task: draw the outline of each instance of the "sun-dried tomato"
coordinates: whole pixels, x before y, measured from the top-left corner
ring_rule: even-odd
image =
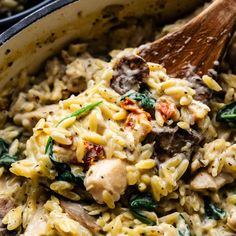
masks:
[[[165,121],[166,121],[173,117],[176,113],[176,107],[174,103],[171,103],[167,101],[159,101],[161,102],[157,103],[157,107],[156,107],[157,109],[160,113]]]
[[[104,159],[105,157],[105,151],[103,146],[101,145],[99,145],[85,141],[85,143],[84,141],[86,151],[85,155],[83,159],[84,163],[84,168],[85,170],[89,169],[89,167],[98,161]]]

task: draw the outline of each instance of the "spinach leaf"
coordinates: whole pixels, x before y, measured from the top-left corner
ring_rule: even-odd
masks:
[[[139,102],[141,107],[145,109],[146,110],[151,110],[155,108],[155,106],[156,100],[150,96],[150,92],[149,94],[148,90],[146,90],[142,93],[134,92],[129,92],[124,95],[121,98],[121,102],[123,99],[124,101],[126,97],[130,97],[129,98]]]
[[[222,209],[216,206],[211,202],[209,198],[205,198],[204,201],[205,213],[208,218],[218,220],[223,219],[226,215],[225,211]]]
[[[75,176],[71,171],[71,167],[68,164],[56,161],[56,160],[53,153],[53,146],[54,142],[52,138],[51,138],[47,144],[48,148],[47,149],[47,154],[48,154],[50,159],[58,173],[57,180],[68,181],[66,182],[74,183],[79,186],[83,185],[84,180],[85,176],[83,175],[79,176]]]
[[[177,225],[178,229],[178,235],[181,236],[191,236],[189,225],[187,224],[183,216],[180,214],[180,218]]]
[[[58,162],[55,158],[53,151],[54,140],[53,140],[51,136],[48,139],[45,149],[45,153],[48,154],[50,159],[58,173],[57,180],[61,180],[77,184],[78,185],[83,185],[84,180],[85,176],[83,175],[79,176],[75,176],[71,171],[71,169],[70,165],[66,164],[67,163]],[[93,109],[102,103],[102,101],[96,103],[88,105],[74,112],[70,115],[62,119],[57,125],[57,126],[62,122],[67,119],[73,117],[78,116]]]
[[[148,218],[140,211],[132,209],[130,209],[130,211],[134,217],[141,221],[142,222],[148,225],[149,225],[153,226],[157,223],[152,220]]]
[[[9,147],[9,146],[4,140],[0,138],[0,155],[3,155],[4,153],[8,153]]]
[[[233,128],[236,128],[236,101],[232,103],[225,106],[219,110],[216,116],[216,121],[220,122],[224,122],[228,123],[229,126]]]
[[[140,209],[151,210],[155,210],[157,206],[157,204],[153,199],[150,194],[140,194],[136,195],[133,195],[130,200],[130,207],[134,209]]]
[[[153,199],[150,194],[136,194],[138,195],[134,195],[130,198],[129,205],[130,210],[134,217],[135,217],[138,219],[142,222],[149,225],[155,225],[156,223],[143,214],[142,210],[154,211],[156,209],[157,205],[157,204]]]
[[[17,157],[15,156],[11,156],[9,153],[9,146],[4,140],[0,138],[0,166],[5,166],[3,167],[9,168],[12,166],[10,165],[17,161]]]

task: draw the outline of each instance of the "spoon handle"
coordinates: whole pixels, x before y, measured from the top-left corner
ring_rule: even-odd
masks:
[[[183,78],[192,76],[194,74],[201,76],[209,73],[209,69],[213,69],[216,65],[216,61],[221,57],[233,33],[236,20],[236,0],[216,0],[200,14],[194,18],[180,29],[178,31],[169,34],[145,47],[140,48],[140,56],[144,58],[147,61],[162,64],[167,69],[167,73],[174,77]]]

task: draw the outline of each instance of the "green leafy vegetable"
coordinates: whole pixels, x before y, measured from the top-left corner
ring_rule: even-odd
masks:
[[[45,153],[48,154],[51,161],[54,165],[58,173],[57,179],[77,184],[78,185],[82,185],[85,177],[84,175],[79,176],[75,176],[71,171],[71,169],[70,165],[66,164],[67,163],[58,162],[55,158],[53,151],[54,139],[53,141],[52,137],[49,137],[45,148]],[[63,121],[69,118],[73,117],[78,116],[87,112],[93,109],[102,103],[102,101],[98,102],[93,104],[91,104],[80,109],[71,114],[71,115],[64,118],[59,122],[57,126]]]
[[[216,116],[216,120],[219,122],[224,122],[228,123],[229,126],[233,128],[236,128],[236,101],[232,103],[225,106],[219,110]]]
[[[56,160],[53,153],[53,146],[54,142],[52,138],[51,138],[47,144],[47,154],[48,154],[50,159],[58,173],[57,180],[68,181],[66,182],[74,183],[77,185],[83,185],[84,177],[86,176],[82,175],[80,176],[76,176],[71,172],[71,168],[68,164],[56,161]]]
[[[143,93],[133,92],[132,91],[127,93],[121,97],[121,100],[125,100],[126,97],[130,97],[129,98],[139,102],[141,107],[145,109],[146,110],[151,110],[155,108],[155,106],[156,100],[150,96],[150,94],[146,89]]]
[[[135,195],[131,197],[130,202],[130,207],[136,209],[154,210],[155,210],[157,206],[157,204],[149,194],[138,194],[140,195]]]
[[[183,216],[180,214],[180,218],[177,225],[178,229],[178,235],[181,236],[191,236],[189,225],[187,224]]]
[[[207,198],[204,200],[205,208],[205,213],[208,218],[218,220],[223,219],[226,215],[225,211],[222,209],[216,206],[211,202],[209,198]]]
[[[149,194],[140,194],[132,196],[129,202],[129,206],[130,210],[134,217],[135,217],[141,221],[142,222],[149,225],[155,225],[156,223],[152,220],[148,218],[145,215],[142,211],[144,210],[153,211],[156,209],[157,205],[157,204]]]
[[[152,226],[156,224],[157,223],[152,220],[148,218],[140,211],[132,209],[130,209],[130,211],[134,217],[141,221],[142,222],[148,225],[151,225]]]
[[[93,109],[98,106],[103,102],[101,101],[99,102],[85,106],[86,107],[83,107],[80,109],[74,112],[70,115],[62,119],[58,124],[58,125],[63,122],[63,121],[72,117],[76,117],[80,116],[80,115],[85,113]]]
[[[15,156],[11,156],[9,153],[9,146],[4,140],[0,138],[0,166],[3,166],[7,168],[10,168],[11,164],[12,164],[17,161],[17,157]]]

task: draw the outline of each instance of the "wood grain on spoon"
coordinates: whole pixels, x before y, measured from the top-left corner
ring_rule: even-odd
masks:
[[[236,0],[216,0],[206,9],[200,14],[194,18],[188,23],[175,32],[171,33],[160,39],[146,46],[141,46],[140,48],[139,55],[147,61],[161,64],[166,68],[169,75],[179,78],[185,78],[193,75],[194,74],[201,76],[205,74],[208,74],[209,70],[215,67],[215,62],[222,56],[234,30],[236,18]]]

